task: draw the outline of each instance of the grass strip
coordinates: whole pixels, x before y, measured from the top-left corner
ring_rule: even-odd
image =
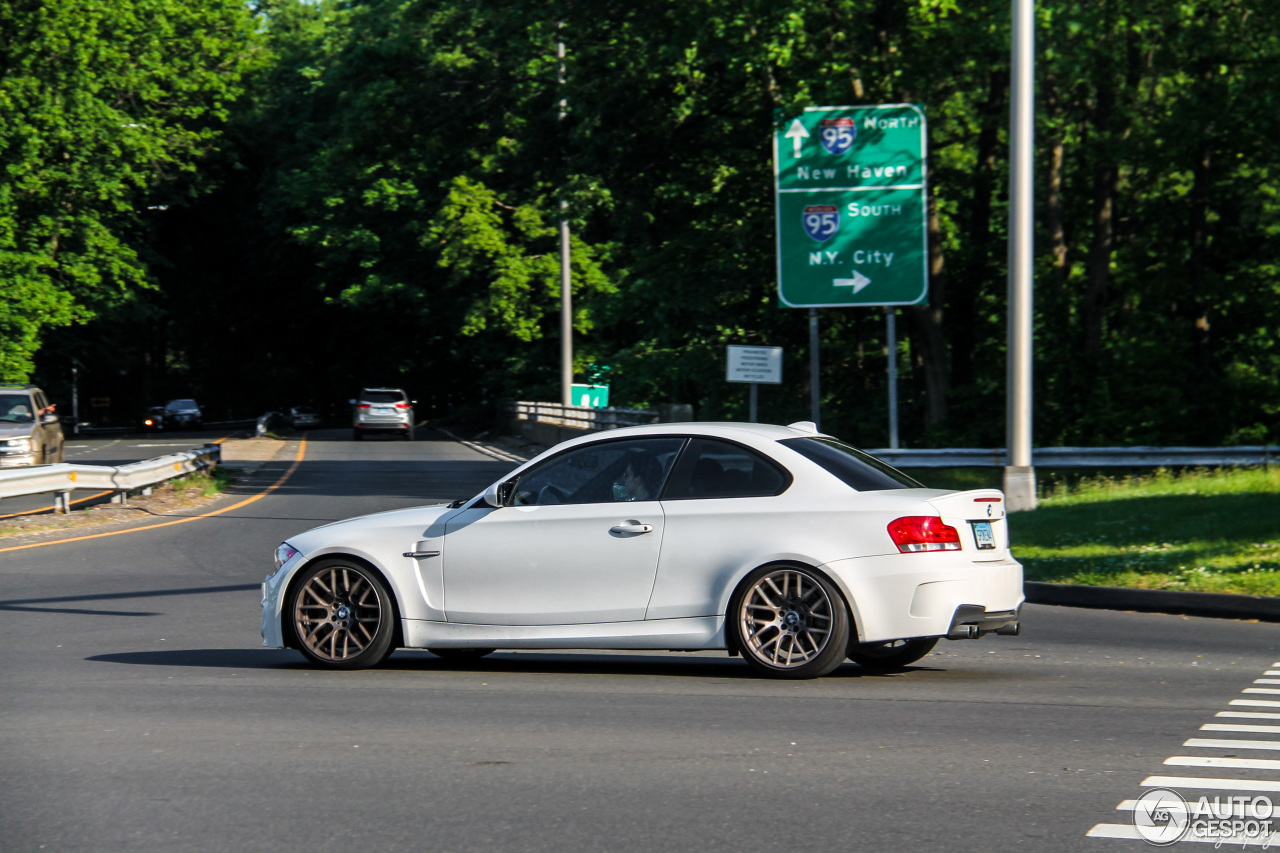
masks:
[[[1042,478],[1038,509],[1009,516],[1013,553],[1023,563],[1027,580],[1121,587],[1267,595],[1280,595],[1280,469],[1272,468],[1163,470],[1140,474],[1089,474],[1054,472]],[[922,476],[927,485],[950,488],[974,488],[990,485],[999,472],[964,470]]]

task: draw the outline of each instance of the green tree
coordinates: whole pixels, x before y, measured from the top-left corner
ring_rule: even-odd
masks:
[[[235,0],[188,3],[172,0],[17,0],[0,5],[0,167],[5,173],[0,192],[0,378],[24,381],[33,368],[33,356],[46,329],[85,320],[102,308],[120,303],[131,290],[153,284],[146,257],[151,214],[195,192],[195,165],[210,148],[251,56],[252,28],[249,12]]]

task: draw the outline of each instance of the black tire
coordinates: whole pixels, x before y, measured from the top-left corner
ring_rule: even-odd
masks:
[[[936,645],[939,638],[934,637],[856,644],[852,644],[849,650],[848,658],[863,667],[871,670],[884,671],[896,670],[916,662],[928,654]]]
[[[413,441],[414,439],[413,430],[412,426],[405,432],[404,437],[406,441]]]
[[[353,440],[359,441],[363,439],[363,434],[360,430],[356,429],[357,430],[353,430]]]
[[[438,657],[447,664],[460,665],[465,665],[474,663],[497,650],[492,648],[428,648],[427,650]]]
[[[352,560],[334,558],[320,561],[304,570],[292,585],[284,614],[297,641],[296,646],[312,663],[328,668],[349,670],[375,666],[390,654],[396,625],[396,612],[390,593],[379,575],[367,567]]]
[[[732,631],[736,647],[746,662],[756,671],[774,678],[797,679],[815,678],[831,672],[843,662],[849,642],[850,624],[846,606],[838,591],[823,575],[810,568],[791,565],[771,565],[756,569],[745,578],[731,599],[726,629]]]

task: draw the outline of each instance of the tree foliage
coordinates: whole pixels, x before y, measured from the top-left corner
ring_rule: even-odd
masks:
[[[208,150],[238,88],[241,71],[250,60],[251,19],[235,0],[188,3],[170,0],[11,0],[0,5],[0,211],[0,379],[25,380],[45,329],[92,317],[94,311],[125,299],[130,290],[154,283],[147,261],[147,210],[161,207],[191,193],[197,160]]]
[[[252,367],[230,366],[176,313],[165,331],[183,366],[169,371],[218,395],[255,378],[263,393],[325,400],[369,381],[402,383],[437,405],[558,395],[559,220],[571,222],[578,368],[609,363],[614,401],[632,406],[691,401],[704,418],[743,417],[747,393],[723,380],[724,345],[748,342],[786,347],[785,385],[761,391],[762,416],[783,422],[808,417],[808,317],[776,301],[770,138],[778,123],[811,105],[910,102],[922,105],[929,119],[929,303],[901,311],[904,436],[912,444],[1003,444],[1010,24],[1008,3],[943,0],[371,0],[270,0],[257,14],[272,60],[257,73],[206,176],[220,188],[165,220],[163,263],[150,265],[170,309],[189,302],[233,308],[243,296],[268,307],[269,324],[237,315],[225,337]],[[1280,8],[1257,0],[1053,0],[1038,4],[1036,441],[1043,444],[1260,442],[1280,440],[1278,180]],[[821,310],[823,427],[867,446],[885,442],[887,357],[882,310]],[[31,310],[69,314],[71,302],[35,300]],[[86,269],[108,281],[132,279],[89,260]]]

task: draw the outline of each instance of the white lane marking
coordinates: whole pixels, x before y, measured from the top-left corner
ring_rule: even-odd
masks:
[[[191,446],[191,442],[181,442],[179,443],[145,443],[129,445],[130,447],[141,448],[164,447],[187,447]]]
[[[1149,776],[1140,783],[1142,788],[1151,788],[1155,787],[1170,788],[1280,792],[1280,781],[1270,780],[1248,780],[1167,776]]]
[[[1280,679],[1276,679],[1260,678],[1253,681],[1254,684],[1271,684],[1273,685],[1280,684]]]
[[[1220,767],[1250,769],[1263,769],[1267,770],[1280,769],[1280,760],[1189,756],[1172,756],[1164,761],[1164,765],[1179,766],[1210,767]]]
[[[1272,833],[1269,837],[1244,835],[1214,836],[1203,836],[1189,831],[1179,842],[1192,842],[1209,843],[1217,845],[1228,845],[1255,846],[1263,850],[1275,845],[1280,836],[1280,832]],[[1098,824],[1089,830],[1087,837],[1145,840],[1132,824]]]
[[[1280,670],[1269,670],[1263,673],[1264,676],[1280,676]]]
[[[1248,694],[1280,694],[1280,689],[1272,688],[1246,688],[1241,692]]]
[[[1244,712],[1222,711],[1215,714],[1216,717],[1225,718],[1242,718],[1265,719],[1280,720],[1280,714],[1276,713],[1258,712]]]
[[[1209,723],[1205,724],[1200,727],[1201,731],[1235,732],[1246,733],[1280,733],[1280,726],[1262,725],[1224,724]]]
[[[87,448],[91,445],[74,444],[65,444],[65,448],[70,449]]]
[[[1252,803],[1244,802],[1227,797],[1227,802],[1219,802],[1210,805],[1210,809],[1225,814],[1230,808],[1230,816],[1249,817],[1256,817],[1252,813]],[[1134,811],[1137,807],[1138,800],[1124,800],[1115,809],[1123,811]],[[1193,814],[1197,812],[1198,802],[1188,802]]]
[[[1280,708],[1280,701],[1266,700],[1235,699],[1230,701],[1228,705],[1238,706],[1265,707]]]
[[[1183,747],[1234,749],[1265,750],[1275,750],[1280,751],[1280,741],[1209,739],[1192,738],[1183,743]]]

